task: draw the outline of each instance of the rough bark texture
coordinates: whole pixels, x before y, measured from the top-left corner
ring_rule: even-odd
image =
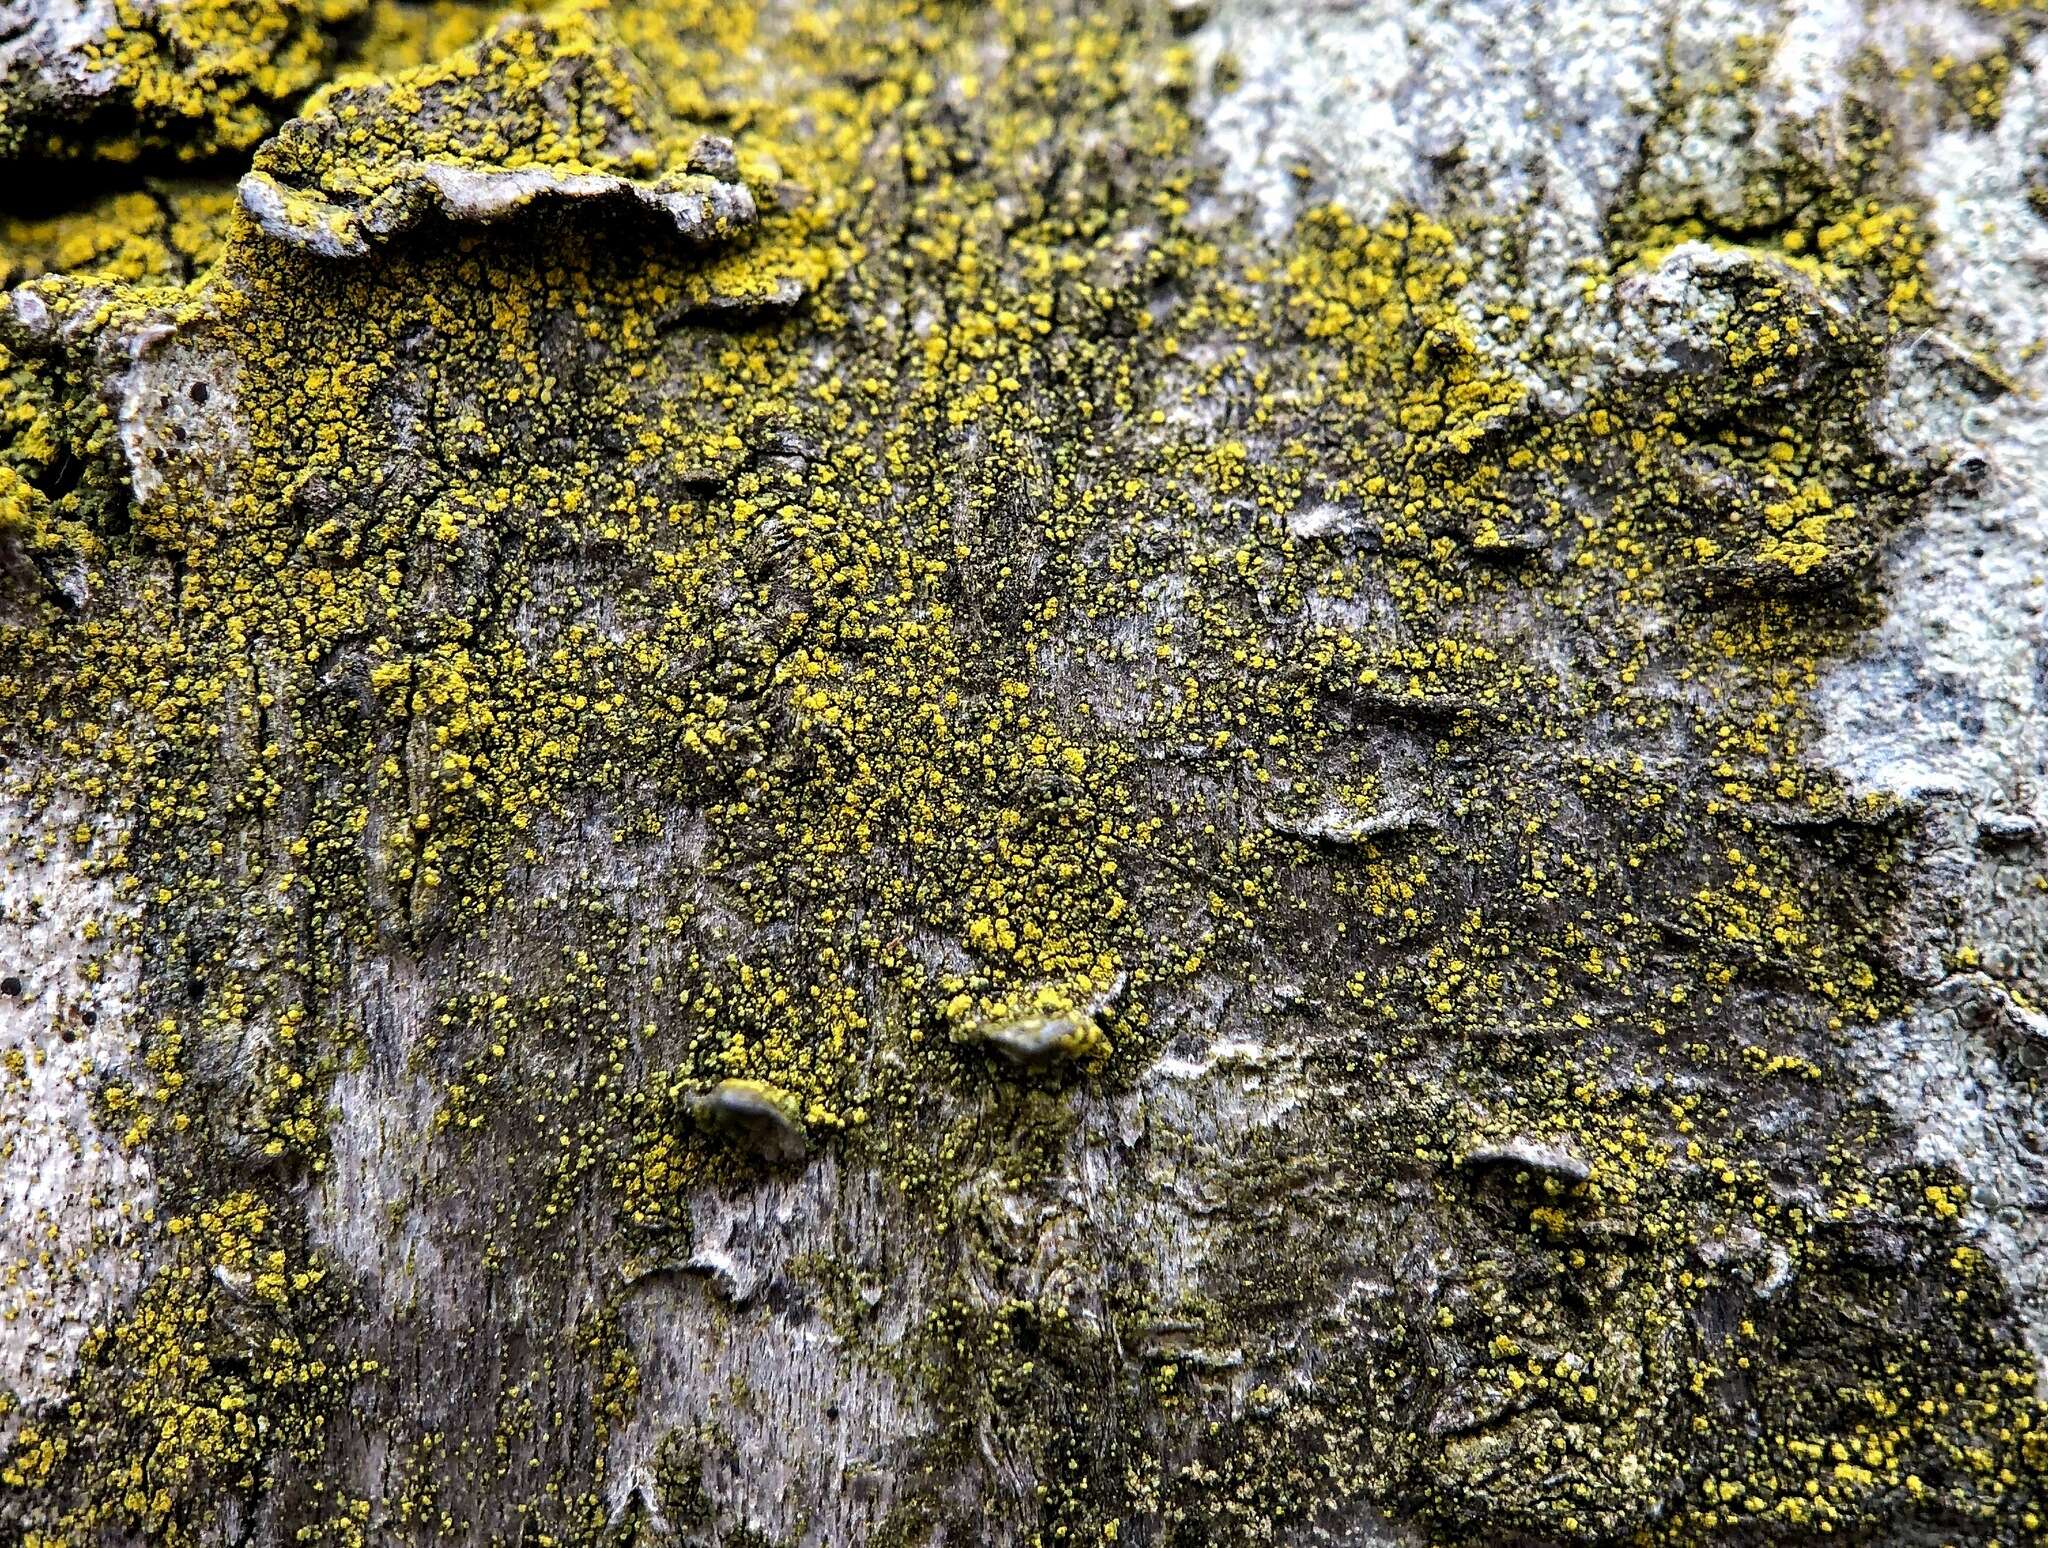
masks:
[[[469,3],[24,2],[0,17],[0,1086],[0,1540],[33,1544],[2022,1544],[2048,1541],[2048,1204],[2044,651],[2048,45],[2025,5],[961,0],[613,0],[518,14]]]

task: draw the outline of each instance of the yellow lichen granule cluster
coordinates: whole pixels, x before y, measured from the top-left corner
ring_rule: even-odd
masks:
[[[161,181],[0,222],[0,261],[19,290],[0,344],[0,732],[26,803],[86,791],[104,817],[71,841],[137,899],[149,1015],[100,1106],[165,1189],[139,1297],[88,1343],[67,1405],[19,1428],[0,1505],[34,1542],[213,1541],[228,1520],[268,1542],[613,1542],[624,1518],[613,1445],[657,1399],[633,1309],[701,1286],[691,1235],[708,1203],[826,1176],[917,1221],[916,1254],[878,1268],[821,1250],[793,1274],[847,1356],[930,1416],[875,1541],[1286,1542],[1370,1506],[1452,1543],[1866,1540],[1940,1521],[1971,1541],[2039,1542],[2040,1420],[2004,1294],[1957,1228],[1956,1179],[1916,1163],[1843,1065],[1847,1035],[1907,1003],[1884,938],[1901,814],[1848,796],[1810,760],[1812,687],[1872,617],[1876,551],[1922,492],[1873,440],[1883,343],[1917,314],[1923,234],[1901,200],[1858,187],[1754,243],[1678,220],[1622,218],[1584,304],[1693,330],[1688,367],[1606,377],[1569,352],[1506,346],[1537,310],[1478,261],[1487,228],[1414,209],[1370,220],[1321,199],[1274,245],[1224,207],[1187,113],[1196,67],[1163,6],[858,0],[831,9],[616,0],[502,22],[468,5],[226,13],[179,93],[148,81],[172,8],[120,49],[148,133],[196,158],[253,149],[251,186]],[[1140,1230],[1101,1224],[1085,1269],[1034,1280],[1037,1222],[1109,1112],[1144,1219],[1200,1220],[1201,1265],[1175,1278]],[[1149,1109],[1152,1080],[1238,1061],[1277,1125],[1206,1149]],[[645,1485],[679,1530],[704,1491],[679,1424]],[[683,233],[646,212],[745,186],[755,214]],[[469,173],[513,178],[485,218],[445,192]]]

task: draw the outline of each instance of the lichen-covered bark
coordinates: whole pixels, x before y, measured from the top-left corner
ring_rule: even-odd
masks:
[[[10,1261],[0,1535],[30,1543],[2015,1543],[2042,1540],[2041,1264],[2037,575],[2033,18],[2016,8],[1163,4],[610,2],[520,15],[387,1],[327,16],[311,74],[256,78],[275,133],[157,113],[143,163],[62,191],[53,158],[134,163],[128,123],[67,107],[79,143],[0,138],[30,192],[0,211],[0,743],[7,751],[4,1248]],[[55,110],[0,73],[0,130]],[[230,5],[225,38],[285,24]],[[57,69],[42,11],[22,57]]]

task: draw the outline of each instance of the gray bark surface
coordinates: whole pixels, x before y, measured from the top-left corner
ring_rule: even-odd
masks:
[[[2048,1182],[2043,670],[2048,567],[2043,48],[2027,6],[1581,3],[707,5],[651,0],[551,9],[143,5],[135,16],[28,1],[1,31],[0,543],[0,1540],[28,1543],[2017,1544],[2047,1541]]]

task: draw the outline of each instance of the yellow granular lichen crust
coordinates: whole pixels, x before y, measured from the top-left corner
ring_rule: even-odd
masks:
[[[12,63],[0,89],[0,158],[94,159],[118,164],[163,154],[191,162],[249,149],[281,122],[285,105],[323,80],[336,58],[338,34],[363,16],[365,0],[271,0],[253,5],[216,0],[113,0],[103,20],[87,12],[81,19],[91,30],[75,40],[53,24],[42,61],[31,53]]]
[[[70,842],[136,900],[149,1015],[100,1099],[110,1132],[149,1154],[165,1194],[138,1299],[90,1341],[65,1406],[18,1429],[0,1515],[23,1541],[595,1542],[712,1519],[717,1427],[657,1429],[644,1308],[753,1327],[692,1277],[691,1234],[718,1201],[856,1177],[916,1228],[884,1267],[823,1245],[788,1274],[861,1379],[887,1380],[919,1427],[872,1541],[1300,1542],[1377,1509],[1443,1542],[2040,1541],[2041,1417],[2007,1295],[1958,1227],[1957,1177],[1922,1165],[1846,1067],[1853,1034],[1907,1002],[1885,935],[1911,814],[1847,795],[1810,760],[1813,685],[1876,616],[1875,554],[1923,493],[1870,430],[1886,342],[1915,319],[1923,237],[1881,168],[1767,240],[1622,217],[1586,305],[1688,335],[1687,368],[1626,376],[1503,344],[1533,309],[1476,256],[1513,225],[1315,205],[1274,245],[1227,217],[1186,115],[1195,66],[1164,7],[862,0],[828,10],[653,0],[564,8],[495,29],[470,9],[371,9],[366,57],[253,163],[343,213],[392,190],[394,164],[745,183],[757,214],[694,242],[614,201],[521,200],[473,221],[446,207],[332,256],[269,234],[221,188],[147,187],[0,230],[17,295],[0,346],[0,731],[19,799],[92,798]],[[1067,1215],[1075,1153],[1128,1145],[1130,1194],[1201,1246]],[[1271,1125],[1218,1140],[1156,1083],[1188,1068],[1275,1093]],[[626,1432],[665,1435],[632,1494],[613,1473]],[[371,1167],[350,1122],[389,1101]],[[231,101],[216,149],[253,140]]]

